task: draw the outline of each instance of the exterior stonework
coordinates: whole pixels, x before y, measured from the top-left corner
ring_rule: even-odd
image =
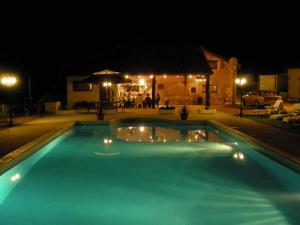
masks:
[[[217,91],[215,92],[211,92],[210,99],[212,105],[220,105],[224,104],[227,99],[232,104],[236,104],[236,88],[235,81],[237,74],[238,67],[238,63],[236,58],[232,58],[228,60],[216,54],[204,49],[204,53],[206,58],[210,65],[213,73],[210,77],[210,85],[216,85]],[[213,63],[215,66],[214,68]]]

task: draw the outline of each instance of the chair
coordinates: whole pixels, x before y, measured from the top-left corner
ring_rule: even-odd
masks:
[[[271,106],[265,106],[265,110],[261,109],[252,110],[253,115],[257,115],[255,116],[262,115],[267,115],[279,113],[283,108],[283,101],[280,99],[279,99]]]
[[[265,106],[266,115],[267,114],[275,114],[280,112],[283,108],[283,103],[282,99],[278,99],[272,106]]]
[[[292,116],[284,117],[282,121],[288,123],[299,124],[300,122],[300,115],[294,115],[296,116]]]
[[[286,117],[291,117],[295,116],[300,115],[300,103],[296,103],[292,105],[291,109],[292,110],[286,113],[282,113],[274,114],[270,116],[270,119],[277,120],[281,120]]]

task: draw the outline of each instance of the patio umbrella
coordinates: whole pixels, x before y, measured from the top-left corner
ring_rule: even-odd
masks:
[[[98,84],[100,88],[99,90],[99,94],[100,100],[103,95],[103,83],[105,82],[109,82],[113,84],[124,83],[128,83],[132,81],[129,79],[125,79],[124,75],[122,73],[114,71],[108,70],[104,70],[102,71],[96,72],[80,81],[83,82]],[[106,86],[105,87],[105,97],[102,99],[106,99],[106,101],[110,101],[110,94],[108,94],[108,88],[111,88]]]
[[[119,72],[112,71],[108,70],[104,70],[102,71],[96,72],[91,75],[88,77],[83,79],[82,82],[94,83],[98,83],[100,84],[105,81],[113,83],[122,83],[126,81],[126,80],[123,75]]]

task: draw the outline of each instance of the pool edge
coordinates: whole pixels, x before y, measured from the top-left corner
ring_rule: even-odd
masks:
[[[299,163],[290,157],[281,150],[258,139],[244,133],[235,129],[229,127],[221,123],[214,120],[208,120],[207,123],[223,131],[233,137],[239,140],[243,141],[247,141],[249,145],[253,148],[253,150],[258,152],[273,160],[294,171],[300,174],[300,172]]]
[[[300,170],[298,162],[292,159],[285,154],[283,154],[281,150],[264,142],[235,129],[229,127],[221,123],[214,120],[174,120],[166,118],[141,118],[131,117],[133,118],[113,119],[106,121],[77,121],[66,124],[41,136],[34,140],[16,149],[12,152],[0,158],[5,160],[0,163],[0,175],[4,173],[11,168],[40,149],[42,147],[46,145],[58,137],[62,134],[76,125],[93,125],[97,124],[102,125],[114,125],[123,122],[135,122],[142,121],[149,122],[153,121],[160,122],[166,122],[171,123],[175,125],[187,125],[197,123],[207,124],[215,127],[230,135],[239,140],[249,142],[249,145],[256,151],[274,160],[292,170],[300,174]]]
[[[75,122],[70,122],[70,123],[62,125],[55,129],[50,131],[43,135],[23,145],[9,153],[1,157],[2,162],[0,164],[0,176],[7,171],[22,161],[36,152],[41,148],[49,143],[70,129],[77,123]]]

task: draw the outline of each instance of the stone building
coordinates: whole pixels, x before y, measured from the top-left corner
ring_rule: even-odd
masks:
[[[147,93],[154,98],[158,92],[161,97],[161,103],[164,104],[164,100],[168,100],[173,104],[205,104],[207,108],[211,105],[235,104],[235,80],[238,67],[238,63],[236,58],[227,59],[208,50],[188,43],[184,43],[163,38],[154,38],[141,41],[107,51],[91,61],[73,68],[67,72],[68,77],[67,82],[67,98],[69,106],[74,106],[75,102],[85,101],[89,102],[96,101],[103,101],[103,91],[108,92],[112,100],[117,100],[124,95],[131,97],[133,102],[137,102],[139,99],[143,99]],[[101,83],[97,84],[86,83],[85,78],[97,71],[106,71],[117,71],[118,74],[131,81],[130,83],[112,83],[108,90]]]

